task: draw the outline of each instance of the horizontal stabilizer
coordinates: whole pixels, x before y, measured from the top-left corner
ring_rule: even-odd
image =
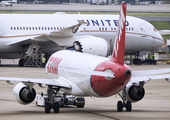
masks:
[[[115,78],[114,73],[110,72],[106,71],[108,72],[104,71],[106,72],[96,71],[89,71],[75,70],[70,70],[64,69],[65,72],[68,72],[82,75],[93,75],[106,77]]]

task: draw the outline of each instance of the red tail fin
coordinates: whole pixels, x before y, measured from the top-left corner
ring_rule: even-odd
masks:
[[[116,62],[121,63],[119,64],[124,64],[124,59],[125,43],[125,36],[126,20],[126,3],[124,2],[123,1],[121,7],[120,12],[118,24],[116,36],[113,49],[113,53],[111,59],[109,60]]]

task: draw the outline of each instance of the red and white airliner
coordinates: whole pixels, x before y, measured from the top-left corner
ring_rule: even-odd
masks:
[[[48,85],[47,93],[47,97],[45,101],[45,112],[49,114],[53,107],[55,113],[59,113],[59,102],[54,102],[53,93],[54,90],[58,92],[61,89],[66,93],[71,95],[80,96],[108,97],[118,93],[122,99],[122,101],[118,101],[117,106],[117,111],[121,112],[125,106],[127,111],[131,111],[132,107],[131,102],[136,102],[140,100],[144,97],[145,91],[143,87],[144,83],[149,80],[162,79],[168,79],[169,81],[170,75],[170,69],[153,70],[147,71],[142,71],[132,72],[130,68],[124,62],[125,40],[125,35],[126,13],[126,4],[124,1],[121,6],[119,20],[116,37],[111,58],[106,58],[104,57],[67,50],[62,50],[55,53],[51,56],[46,65],[46,73],[49,79],[38,79],[22,78],[18,78],[0,77],[0,80],[4,80],[11,84],[14,81],[18,81],[22,82],[18,84],[13,88],[13,93],[17,101],[22,104],[28,104],[32,102],[35,98],[36,92],[33,86],[36,82],[41,87],[44,85]],[[154,74],[167,73],[162,75],[156,75]]]

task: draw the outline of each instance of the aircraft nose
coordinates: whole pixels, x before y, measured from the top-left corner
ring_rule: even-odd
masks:
[[[157,35],[157,36],[161,41],[163,45],[164,41],[164,40],[161,34],[158,32]]]
[[[160,46],[164,44],[164,40],[161,34],[154,28],[155,36],[156,39],[158,39]]]

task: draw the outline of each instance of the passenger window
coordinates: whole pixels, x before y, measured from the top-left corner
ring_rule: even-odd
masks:
[[[54,30],[56,30],[56,27],[54,27]]]
[[[34,27],[32,27],[32,30],[34,30]]]
[[[51,27],[51,30],[53,30],[53,27]]]
[[[14,29],[15,30],[16,30],[15,26]]]
[[[11,29],[12,30],[13,30],[12,26]]]
[[[40,26],[39,29],[40,30],[41,30]]]
[[[25,30],[25,27],[23,27],[23,30]]]
[[[37,31],[37,26],[36,29]]]
[[[116,31],[116,28],[113,29]]]
[[[43,26],[42,29],[43,31]]]
[[[99,27],[100,32],[101,30],[101,28]]]
[[[133,32],[133,27],[132,30]]]
[[[22,27],[20,27],[20,30],[22,30]]]
[[[105,27],[106,32],[107,30],[107,28]]]
[[[48,29],[49,30],[50,30],[49,26]]]

